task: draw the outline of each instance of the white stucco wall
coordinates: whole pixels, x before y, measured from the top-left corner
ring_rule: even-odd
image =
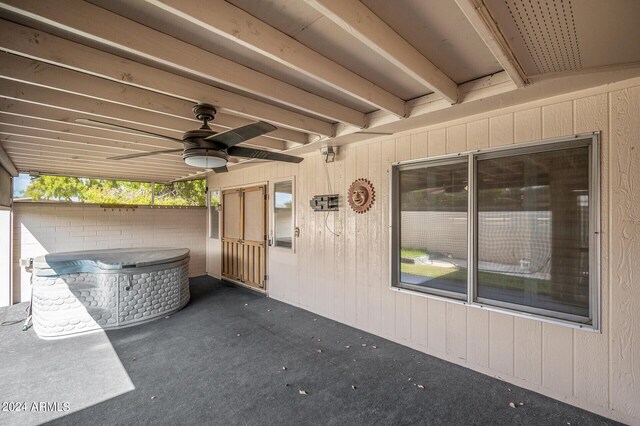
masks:
[[[268,292],[270,296],[416,349],[624,422],[640,425],[640,226],[640,80],[636,79],[481,114],[389,137],[382,137],[341,148],[337,161],[327,165],[332,188],[341,195],[341,210],[328,216],[328,227],[340,236],[333,235],[325,226],[325,214],[311,212],[308,202],[313,195],[327,193],[328,189],[320,153],[310,155],[300,164],[264,164],[210,177],[209,187],[225,187],[268,181],[289,176],[296,177],[296,221],[301,233],[296,242],[296,251],[269,250]],[[600,332],[593,332],[390,290],[388,234],[389,216],[388,169],[392,162],[563,136],[601,130],[601,307],[602,326]],[[376,201],[369,213],[357,215],[346,206],[343,198],[349,185],[357,178],[368,178],[376,188]],[[209,263],[219,263],[219,255],[211,252]]]
[[[103,208],[93,205],[53,204],[36,203],[13,203],[13,303],[30,300],[30,274],[18,265],[20,258],[31,258],[49,253],[71,251],[116,248],[157,247],[185,247],[191,249],[190,276],[206,275],[205,263],[206,208],[156,208],[142,207],[135,209]]]

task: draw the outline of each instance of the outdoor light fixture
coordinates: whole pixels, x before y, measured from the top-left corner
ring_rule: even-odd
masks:
[[[330,163],[335,161],[335,157],[337,152],[337,147],[324,147],[322,148],[321,149],[321,153],[326,163]]]

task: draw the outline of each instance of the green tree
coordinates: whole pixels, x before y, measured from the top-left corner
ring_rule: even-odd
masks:
[[[152,183],[140,182],[65,177],[59,176],[40,176],[32,180],[24,192],[24,196],[37,200],[71,201],[98,204],[117,204],[150,205],[152,200]],[[204,206],[206,202],[206,185],[204,179],[191,181],[177,182],[171,185],[155,184],[155,205],[162,205]]]
[[[170,185],[159,184],[155,184],[155,205],[195,205],[202,206],[206,205],[206,184],[204,180],[195,180],[189,181],[176,182]]]

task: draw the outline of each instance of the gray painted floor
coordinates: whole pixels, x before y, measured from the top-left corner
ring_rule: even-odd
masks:
[[[167,318],[130,328],[54,341],[40,341],[32,330],[21,332],[21,324],[0,327],[0,401],[26,402],[25,411],[0,412],[0,424],[36,424],[51,420],[53,424],[131,425],[138,424],[222,424],[226,425],[313,424],[479,424],[583,425],[612,423],[604,418],[427,355],[313,314],[207,277],[191,280],[192,299],[185,309]],[[25,304],[0,310],[0,321],[21,318]],[[46,411],[33,411],[33,402],[55,402],[59,404],[41,407]],[[519,408],[509,408],[513,401]]]

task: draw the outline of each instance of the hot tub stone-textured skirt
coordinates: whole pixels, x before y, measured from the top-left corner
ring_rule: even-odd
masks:
[[[188,273],[189,257],[177,261],[165,264],[135,268],[130,271],[117,270],[109,271],[72,273],[54,276],[33,276],[32,287],[33,294],[32,299],[33,327],[40,338],[57,338],[100,329],[109,329],[133,325],[160,317],[177,311],[186,305],[190,299]]]

